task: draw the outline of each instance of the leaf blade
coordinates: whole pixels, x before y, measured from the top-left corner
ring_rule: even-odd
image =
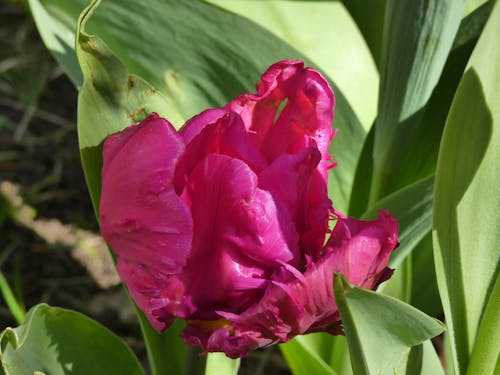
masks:
[[[499,59],[498,35],[500,31],[500,8],[497,2],[475,48],[454,99],[446,124],[441,144],[436,176],[434,214],[435,222],[433,231],[436,269],[438,283],[446,319],[449,323],[449,331],[454,368],[457,374],[465,374],[474,344],[477,331],[498,273],[499,256],[496,245],[499,241],[500,219],[498,212],[500,208],[500,180],[496,171],[496,164],[500,157],[500,127],[500,70],[495,62]],[[498,350],[496,346],[488,350]]]

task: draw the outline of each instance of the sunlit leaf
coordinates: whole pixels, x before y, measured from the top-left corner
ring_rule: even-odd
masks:
[[[34,307],[29,311],[25,323],[14,329],[6,329],[0,336],[0,358],[6,375],[30,375],[37,372],[53,375],[64,375],[68,374],[77,375],[100,374],[119,375],[126,374],[135,375],[144,374],[142,367],[130,348],[117,336],[91,319],[77,312],[48,306],[43,303]]]
[[[432,157],[438,143],[440,132],[439,128],[427,127],[424,118],[426,105],[439,80],[461,20],[465,0],[428,1],[424,0],[388,0],[384,36],[384,43],[381,66],[380,100],[373,149],[374,170],[371,193],[372,202],[401,187],[431,173],[434,161]]]
[[[229,358],[223,353],[212,353],[208,355],[207,360],[206,366],[205,375],[237,375],[240,365],[240,359],[233,360]]]
[[[275,1],[260,0],[246,1],[220,0],[208,1],[248,18],[272,32],[302,53],[318,65],[321,71],[332,79],[345,96],[364,128],[369,130],[375,118],[379,86],[378,72],[366,43],[357,26],[341,2],[335,1],[315,1],[301,2],[289,0]]]
[[[368,1],[364,0],[341,0],[349,11],[359,28],[364,37],[369,48],[378,67],[380,64],[380,58],[382,46],[382,39],[385,16],[385,12],[387,0],[372,0]]]
[[[336,274],[334,278],[335,297],[338,305],[347,339],[353,372],[358,375],[369,374],[395,374],[404,373],[407,366],[407,360],[411,348],[441,333],[445,329],[443,324],[411,306],[391,297],[374,292],[350,286],[340,275]]]
[[[500,232],[500,178],[498,172],[498,161],[500,157],[500,69],[498,63],[500,56],[500,7],[497,3],[471,57],[454,99],[442,139],[436,175],[434,215],[434,243],[437,278],[446,318],[448,324],[454,365],[456,374],[465,374],[474,345],[481,345],[482,340],[488,340],[487,335],[477,336],[479,326],[498,276]],[[500,349],[500,340],[495,344],[484,347],[483,359],[477,373],[490,373],[494,368]],[[498,320],[493,319],[490,326],[482,332],[499,332]]]

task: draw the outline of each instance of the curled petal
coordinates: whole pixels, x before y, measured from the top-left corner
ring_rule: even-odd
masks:
[[[261,297],[271,275],[281,262],[290,262],[297,258],[297,245],[298,239],[290,219],[286,214],[279,211],[269,193],[257,187],[257,176],[243,161],[223,155],[209,154],[198,165],[189,177],[187,188],[194,220],[194,235],[192,253],[183,273],[194,303],[199,309],[207,312],[204,316],[194,314],[193,319],[213,319],[217,317],[215,311],[219,309],[228,309],[232,312],[240,312]]]
[[[310,68],[304,68],[303,62],[286,60],[271,66],[263,75],[260,82],[257,86],[257,94],[244,94],[231,101],[226,107],[240,114],[247,128],[269,162],[286,153],[296,153],[309,146],[314,142],[320,151],[321,159],[318,170],[324,181],[327,182],[327,174],[328,146],[334,134],[332,127],[335,100],[332,90],[325,78],[318,72]]]
[[[206,126],[214,123],[228,112],[228,110],[221,108],[211,108],[204,111],[188,120],[180,130],[180,133],[184,140],[184,143],[187,144],[191,142]]]
[[[391,253],[398,245],[398,224],[395,218],[391,216],[385,211],[380,211],[379,217],[372,221],[364,221],[351,218],[339,218],[325,249],[325,253],[332,253],[334,257],[336,270],[343,274],[348,281],[355,285],[367,288],[373,288],[390,276],[392,272],[386,267]]]

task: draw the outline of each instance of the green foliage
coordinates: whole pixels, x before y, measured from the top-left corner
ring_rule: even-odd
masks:
[[[475,345],[480,345],[482,361],[473,361],[477,373],[492,374],[500,349],[500,339],[493,343],[490,335],[497,336],[500,329],[497,320],[484,313],[492,308],[487,306],[499,302],[489,302],[498,279],[500,231],[500,179],[498,173],[498,162],[500,155],[500,70],[497,62],[500,58],[500,47],[498,43],[500,32],[500,7],[497,3],[473,53],[456,93],[446,124],[441,144],[436,175],[434,214],[434,243],[437,277],[446,319],[448,323],[455,373],[465,375],[469,364]],[[484,345],[483,340],[487,341],[490,345]],[[487,328],[481,326],[484,320]]]
[[[135,375],[144,374],[142,367],[133,353],[123,341],[111,332],[86,316],[76,312],[41,304],[32,308],[28,313],[25,323],[14,329],[8,328],[0,334],[0,358],[6,375],[31,375],[38,372],[53,375],[62,375],[70,373],[74,375],[103,374],[126,374]]]
[[[156,0],[130,1],[125,8],[121,0],[94,1],[82,14],[76,31],[77,17],[87,4],[86,0],[28,0],[44,42],[80,91],[78,115],[79,136],[83,166],[96,212],[99,200],[102,143],[108,134],[117,131],[155,111],[179,127],[186,119],[208,107],[221,106],[240,93],[251,92],[261,73],[273,62],[286,58],[300,59],[326,73],[334,87],[337,103],[334,126],[340,129],[329,151],[340,166],[330,173],[329,193],[337,210],[373,219],[377,210],[387,208],[400,222],[400,248],[393,253],[390,265],[397,268],[394,276],[382,289],[383,293],[395,296],[435,317],[441,315],[443,304],[452,354],[446,353],[448,365],[457,374],[493,374],[500,349],[498,265],[500,186],[495,164],[500,160],[500,91],[499,4],[484,30],[493,2],[480,0],[395,0],[351,1],[277,2],[212,0],[207,3],[195,1]],[[335,292],[348,340],[318,333],[298,338],[280,347],[294,374],[350,374],[349,361],[354,373],[443,374],[443,369],[429,339],[443,330],[442,324],[396,299],[355,288],[336,276]],[[154,374],[181,373],[190,357],[178,336],[180,323],[162,335],[155,333],[142,313],[138,312]],[[207,373],[236,374],[240,363],[213,354],[207,360]],[[5,331],[2,342],[16,344],[12,331]],[[374,126],[375,104],[378,98],[378,114]],[[380,88],[377,93],[378,76],[375,63],[380,73]],[[434,243],[429,236],[434,221]]]
[[[366,374],[405,374],[410,349],[443,332],[444,326],[441,322],[428,316],[415,308],[396,299],[370,291],[350,286],[338,273],[334,278],[335,295],[345,331],[354,373],[359,375]],[[422,361],[416,356],[409,356],[412,360],[407,367],[420,368]]]

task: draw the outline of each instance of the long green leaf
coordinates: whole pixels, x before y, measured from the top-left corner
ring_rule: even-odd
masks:
[[[471,7],[471,13],[462,19],[450,53],[447,59],[440,78],[430,97],[420,111],[419,115],[399,126],[405,125],[402,136],[392,147],[392,155],[387,166],[389,175],[386,188],[377,194],[373,193],[372,202],[376,195],[383,195],[394,190],[413,183],[426,176],[434,174],[436,165],[440,139],[453,97],[468,60],[491,11],[492,0],[480,6]],[[373,174],[373,144],[376,127],[372,127],[366,139],[356,170],[349,210],[349,215],[360,216],[368,207],[368,202]]]
[[[439,334],[444,330],[444,325],[439,321],[428,316],[422,312],[394,298],[370,291],[350,286],[340,275],[336,274],[334,278],[334,286],[335,296],[341,316],[348,344],[354,374],[397,374],[405,372],[410,349]]]
[[[142,367],[130,348],[117,336],[91,319],[77,312],[48,306],[43,303],[32,308],[28,313],[25,323],[14,329],[6,329],[0,336],[0,358],[6,375],[31,375],[37,372],[49,375],[63,375],[67,374],[78,375],[98,374],[117,375],[127,374],[134,375],[144,374]]]
[[[498,161],[500,157],[500,69],[497,62],[500,58],[500,5],[497,3],[471,57],[454,99],[444,132],[440,150],[436,175],[434,215],[434,245],[437,277],[446,319],[448,323],[455,372],[462,375],[466,372],[478,329],[492,290],[498,276],[500,232],[500,179],[498,173]],[[489,351],[483,355],[491,360],[482,364],[485,370],[494,367],[500,343],[484,348]]]
[[[425,114],[425,106],[437,84],[449,53],[461,19],[465,0],[388,0],[384,33],[384,44],[382,56],[379,110],[376,125],[373,150],[374,168],[371,193],[371,203],[408,183],[413,182],[412,178],[421,178],[429,174],[429,162],[432,168],[434,147],[439,139],[439,129],[425,127],[426,123],[423,119]],[[420,140],[427,135],[425,143]],[[404,176],[410,180],[406,181]]]

